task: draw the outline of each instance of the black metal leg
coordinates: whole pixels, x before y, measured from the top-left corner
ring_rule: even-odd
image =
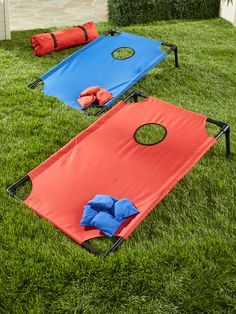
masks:
[[[178,47],[174,44],[163,42],[160,44],[163,46],[171,47],[170,48],[167,52],[167,54],[171,54],[169,53],[174,52],[175,58],[175,66],[177,67],[179,66],[178,57]]]
[[[217,125],[219,128],[220,126],[220,131],[214,136],[217,141],[222,135],[225,135],[226,143],[226,157],[229,158],[230,152],[230,126],[227,124],[221,121],[215,120],[211,118],[207,118],[207,122]]]
[[[176,45],[174,50],[175,58],[175,66],[178,67],[179,66],[178,59],[178,49]]]
[[[121,237],[102,255],[105,257],[109,255],[109,254],[113,252],[117,249],[118,249],[118,248],[122,243],[125,239]]]
[[[86,241],[82,243],[81,246],[87,250],[89,252],[97,256],[101,255],[101,253],[93,247]]]
[[[225,132],[226,146],[226,157],[229,158],[230,154],[230,127],[228,127],[228,128]]]
[[[138,95],[136,94],[134,94],[133,97],[134,102],[137,102],[138,100]]]

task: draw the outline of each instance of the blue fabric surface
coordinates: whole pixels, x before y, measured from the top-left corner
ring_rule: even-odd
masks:
[[[168,54],[161,50],[161,42],[147,38],[123,32],[115,36],[107,36],[103,35],[76,52],[65,59],[42,76],[41,79],[44,83],[43,92],[47,95],[56,97],[65,103],[76,109],[83,109],[76,101],[82,91],[87,88],[93,86],[100,86],[107,89],[114,97],[104,105],[108,107],[129,88],[133,85],[143,76],[154,67],[162,61]],[[116,59],[112,57],[112,52],[121,47],[130,47],[135,51],[134,55],[127,59],[123,60]]]
[[[88,204],[98,209],[111,209],[116,201],[117,201],[117,199],[113,197],[105,195],[97,194],[93,199],[88,202]]]
[[[103,232],[103,233],[109,237],[112,237],[121,225],[125,220],[127,218],[140,212],[137,209],[128,198],[126,198],[119,200],[111,196],[98,194],[93,199],[88,202],[89,205],[84,206],[84,210],[82,218],[80,222],[80,226],[93,226],[97,228]]]

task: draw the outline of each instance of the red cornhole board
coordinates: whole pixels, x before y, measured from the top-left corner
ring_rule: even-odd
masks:
[[[51,222],[59,229],[79,244],[84,246],[88,245],[87,240],[104,235],[98,229],[79,226],[84,205],[97,194],[104,194],[111,195],[117,198],[129,198],[140,211],[136,216],[126,220],[116,234],[120,241],[127,238],[150,212],[171,190],[208,150],[218,139],[208,135],[205,128],[207,117],[176,106],[152,97],[148,97],[142,101],[134,103],[119,102],[116,106],[86,129],[44,162],[28,173],[27,177],[32,181],[32,191],[23,202],[38,214]],[[162,125],[166,131],[166,137],[157,144],[148,146],[138,143],[135,139],[135,132],[141,126],[150,123]],[[220,132],[227,133],[228,125],[222,124]],[[9,192],[14,189],[9,188]]]

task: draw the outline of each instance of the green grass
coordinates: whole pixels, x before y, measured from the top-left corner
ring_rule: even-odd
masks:
[[[45,313],[131,313],[236,313],[236,227],[235,218],[236,164],[235,160],[236,84],[236,29],[222,20],[205,20],[201,21],[172,21],[126,27],[122,30],[178,44],[179,48],[180,68],[175,69],[173,56],[167,58],[134,86],[146,93],[183,107],[229,123],[232,128],[231,138],[232,152],[230,161],[225,158],[225,145],[223,137],[143,222],[117,252],[104,259],[92,256],[21,203],[7,195],[6,187],[35,167],[93,122],[96,118],[87,116],[61,103],[55,98],[45,96],[38,90],[29,90],[25,85],[42,74],[76,49],[71,49],[38,58],[34,56],[29,45],[28,37],[38,31],[12,32],[12,41],[0,42],[0,163],[1,167],[0,186],[1,191],[0,226],[0,313],[34,314]],[[98,24],[99,32],[105,31],[110,25]]]
[[[151,123],[150,124],[146,124],[139,127],[135,133],[134,138],[135,136],[136,141],[140,143],[141,144],[148,145],[152,145],[156,144],[160,142],[165,138],[166,134],[166,129],[162,126],[157,124]]]

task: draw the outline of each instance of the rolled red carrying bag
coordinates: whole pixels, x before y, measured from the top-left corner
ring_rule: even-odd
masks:
[[[32,36],[30,39],[31,44],[34,50],[35,55],[40,56],[52,52],[79,45],[88,43],[97,38],[99,35],[97,32],[96,27],[93,21],[84,24],[84,25],[52,32],[43,33]]]

